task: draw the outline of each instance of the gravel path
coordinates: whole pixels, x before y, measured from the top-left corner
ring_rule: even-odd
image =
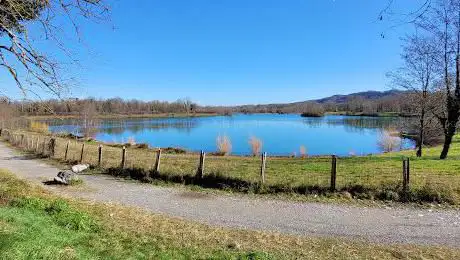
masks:
[[[124,205],[140,207],[152,212],[203,222],[214,225],[232,227],[272,231],[297,235],[343,237],[361,239],[377,242],[390,243],[405,243],[439,245],[444,245],[460,247],[460,210],[444,210],[385,208],[370,208],[340,205],[293,202],[275,200],[250,198],[243,196],[219,195],[211,195],[199,192],[193,192],[185,189],[158,187],[152,185],[126,181],[103,175],[83,175],[84,187],[77,189],[73,187],[51,186],[44,187],[61,194],[69,195],[97,201],[118,203]],[[39,183],[52,178],[57,174],[58,168],[18,155],[11,149],[0,143],[0,168],[7,169],[15,173],[19,176]]]

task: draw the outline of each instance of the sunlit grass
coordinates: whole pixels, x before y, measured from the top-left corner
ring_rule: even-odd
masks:
[[[404,245],[382,245],[338,239],[298,237],[273,233],[220,228],[149,213],[139,209],[60,198],[45,191],[39,187],[18,179],[8,172],[0,170],[0,250],[2,259],[218,259],[399,259],[459,259],[460,251],[452,248]]]

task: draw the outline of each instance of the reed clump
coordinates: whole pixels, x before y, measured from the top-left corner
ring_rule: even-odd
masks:
[[[40,133],[47,134],[49,133],[49,128],[48,124],[42,122],[36,121],[31,121],[29,127],[31,131]]]
[[[218,148],[218,153],[222,155],[228,155],[230,154],[232,149],[232,145],[231,141],[229,137],[225,135],[221,136],[219,135],[216,140],[217,150]]]
[[[263,144],[261,140],[258,138],[254,136],[253,136],[249,138],[249,143],[251,150],[251,154],[254,156],[260,155],[260,153],[262,149]]]

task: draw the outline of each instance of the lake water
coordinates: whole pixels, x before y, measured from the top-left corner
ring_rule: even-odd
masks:
[[[152,147],[178,147],[193,151],[203,150],[207,152],[216,152],[216,138],[220,135],[227,135],[232,143],[232,154],[243,155],[250,154],[249,138],[253,136],[263,140],[263,150],[270,155],[286,155],[299,154],[300,145],[305,146],[309,155],[325,155],[329,154],[346,155],[354,154],[359,155],[380,153],[381,151],[378,146],[379,138],[382,129],[390,127],[395,128],[403,124],[406,119],[386,117],[366,117],[329,115],[319,118],[303,118],[296,114],[258,114],[248,115],[239,114],[230,116],[154,119],[119,119],[101,120],[95,136],[99,141],[123,143],[133,138],[137,143],[147,143]],[[66,132],[79,133],[78,121],[72,120],[48,120],[51,132]],[[414,144],[412,140],[402,139],[400,149],[414,148]]]

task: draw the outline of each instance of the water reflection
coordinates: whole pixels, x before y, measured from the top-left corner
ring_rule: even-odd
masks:
[[[184,118],[176,119],[173,118],[169,119],[107,119],[101,120],[99,126],[95,130],[96,134],[100,133],[116,135],[128,131],[134,134],[143,132],[147,130],[154,131],[173,129],[181,132],[190,133],[191,130],[199,126],[200,121],[195,118]],[[68,119],[64,120],[45,120],[49,125],[52,132],[69,132],[75,134],[81,134],[81,129],[82,121],[75,119]]]
[[[411,118],[385,117],[373,117],[351,116],[327,116],[329,117],[315,118],[304,118],[303,123],[311,127],[320,127],[324,125],[331,126],[343,126],[346,131],[353,132],[361,132],[365,131],[369,129],[392,129],[398,131],[406,130],[406,129],[410,124]]]
[[[408,118],[342,116],[330,115],[319,118],[303,118],[295,114],[283,115],[266,114],[244,115],[240,114],[229,117],[207,117],[156,119],[102,119],[96,130],[95,138],[102,141],[113,142],[120,142],[132,138],[139,143],[147,143],[153,147],[182,147],[194,151],[203,150],[207,152],[216,152],[216,138],[220,135],[226,135],[231,139],[234,154],[250,154],[249,140],[253,135],[263,141],[263,150],[272,155],[288,155],[298,151],[301,146],[305,146],[310,155],[328,154],[347,155],[351,152],[358,154],[379,153],[378,142],[381,129],[401,130],[408,125]],[[65,132],[77,133],[81,131],[81,120],[47,120],[52,132]],[[412,141],[403,141],[403,148],[413,147]]]

